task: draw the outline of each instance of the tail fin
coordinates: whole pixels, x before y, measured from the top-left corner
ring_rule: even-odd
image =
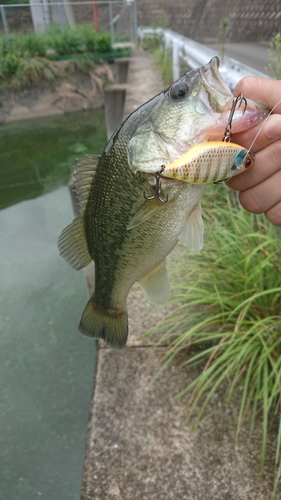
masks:
[[[100,338],[105,342],[107,346],[113,349],[123,349],[126,345],[128,333],[128,316],[126,310],[120,313],[103,310],[97,306],[92,296],[88,302],[82,316],[79,326],[79,331],[84,335],[94,338]]]

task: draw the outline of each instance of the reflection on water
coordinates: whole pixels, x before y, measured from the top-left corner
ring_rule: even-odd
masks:
[[[0,263],[1,286],[0,293],[0,465],[0,499],[19,500],[31,500],[38,498],[49,500],[78,500],[80,490],[95,354],[95,342],[79,335],[77,327],[86,299],[86,291],[83,273],[72,270],[59,256],[56,245],[57,238],[61,230],[72,220],[71,202],[67,186],[51,190],[55,185],[64,184],[70,169],[70,163],[60,169],[56,169],[55,144],[50,152],[51,162],[49,163],[46,147],[44,161],[32,156],[30,146],[38,147],[38,130],[42,124],[48,149],[54,140],[52,126],[59,134],[57,118],[53,127],[52,120],[48,118],[51,130],[52,142],[47,135],[46,121],[26,124],[24,130],[19,123],[20,136],[23,131],[26,135],[26,147],[20,159],[20,140],[13,144],[8,139],[7,131],[0,127],[0,138],[2,142],[0,150],[0,167],[6,189],[1,185],[0,195],[2,206],[10,206],[0,211],[0,228],[1,232]],[[77,148],[84,146],[86,152],[101,152],[105,139],[104,121],[100,114],[98,125],[103,132],[103,145],[95,146],[93,139],[93,127],[81,143],[76,131],[76,140],[69,143],[64,139],[62,147],[68,152],[75,142]],[[89,127],[95,119],[82,113],[69,116],[65,118],[67,128],[72,118],[76,124],[87,118]],[[39,188],[44,195],[30,200]],[[14,164],[9,162],[15,153],[17,148],[17,159]],[[16,138],[16,124],[9,137]],[[37,180],[32,172],[36,170],[39,174]],[[67,159],[73,163],[72,152]],[[63,156],[59,150],[58,163]],[[27,200],[12,205],[21,199]],[[40,143],[43,149],[43,136]]]
[[[24,122],[14,123],[0,127],[0,167],[1,171],[0,194],[0,209],[23,200],[35,197],[50,191],[60,185],[66,184],[72,172],[72,168],[78,158],[84,157],[88,153],[97,154],[102,152],[106,139],[104,114],[102,110],[96,110],[85,112],[74,113],[65,116],[47,117],[43,119]]]

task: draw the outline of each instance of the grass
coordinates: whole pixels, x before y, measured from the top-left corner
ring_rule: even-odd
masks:
[[[162,49],[160,46],[159,48],[155,48],[153,52],[153,56],[156,62],[157,69],[163,81],[166,85],[170,85],[173,81],[172,55],[171,51],[166,49]]]
[[[223,17],[221,21],[218,37],[218,46],[221,63],[223,62],[225,54],[225,45],[227,38],[227,37],[229,30],[229,20],[227,17]]]
[[[227,383],[226,402],[241,391],[241,398],[237,429],[237,437],[244,422],[250,422],[250,435],[255,427],[257,415],[261,415],[263,425],[262,434],[261,471],[266,457],[269,428],[273,425],[276,430],[276,464],[277,470],[275,489],[281,469],[280,455],[281,447],[281,246],[277,228],[268,222],[264,216],[256,216],[245,211],[229,196],[227,203],[218,196],[218,187],[207,196],[207,210],[203,210],[206,232],[204,248],[200,254],[187,257],[185,249],[171,273],[173,310],[149,333],[162,332],[161,342],[168,344],[162,359],[162,370],[174,360],[190,366],[200,363],[205,367],[182,394],[189,393],[189,408],[190,416],[200,406],[198,421],[200,421],[214,393],[222,383]]]
[[[53,82],[57,78],[62,78],[74,72],[78,65],[80,70],[87,72],[93,70],[94,64],[92,58],[93,54],[97,54],[100,58],[104,54],[111,51],[110,33],[97,33],[90,25],[84,25],[73,28],[65,27],[62,31],[59,26],[52,26],[47,32],[36,34],[32,32],[28,34],[14,34],[0,37],[0,85],[7,88],[16,89],[36,84],[43,80]],[[65,56],[69,56],[71,53],[75,57],[67,63],[59,60]]]
[[[95,64],[87,56],[83,56],[76,60],[75,59],[66,61],[51,61],[45,58],[39,57],[26,58],[24,57],[14,58],[13,55],[9,55],[6,59],[0,63],[0,84],[2,81],[2,86],[11,90],[15,90],[32,86],[37,85],[43,81],[46,81],[52,84],[56,82],[56,80],[66,78],[78,70],[87,73],[95,70]]]
[[[161,77],[163,81],[166,85],[170,85],[173,81],[173,77],[172,54],[171,49],[165,49],[164,43],[163,36],[156,31],[155,26],[153,31],[145,36],[144,36],[141,43],[143,48],[152,52],[154,58],[156,63],[157,70]]]
[[[270,47],[268,53],[269,58],[270,62],[269,66],[266,68],[269,74],[274,78],[280,80],[281,78],[281,33],[277,33],[272,39],[270,43]]]
[[[63,31],[59,25],[54,25],[42,33],[36,33],[32,32],[23,34],[19,33],[13,33],[8,36],[4,36],[0,37],[0,54],[3,58],[8,54],[22,55],[26,54],[30,57],[40,56],[45,58],[47,49],[53,49],[58,56],[66,54],[90,52],[106,52],[111,50],[110,32],[98,33],[89,25],[84,25],[79,25],[74,28],[64,26]]]

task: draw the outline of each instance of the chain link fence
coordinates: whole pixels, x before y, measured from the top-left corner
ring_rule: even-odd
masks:
[[[223,21],[227,20],[227,27],[224,38],[226,42],[237,43],[268,41],[281,30],[281,0],[275,0],[171,0],[138,0],[138,25],[144,27],[155,26],[163,28],[168,28],[182,35],[203,43],[217,43],[221,35]]]
[[[76,1],[48,2],[48,0],[31,0],[29,4],[0,5],[0,35],[8,35],[15,32],[23,33],[33,31],[38,32],[42,32],[49,28],[52,24],[56,24],[60,25],[62,30],[66,26],[75,26],[81,24],[92,24],[95,29],[110,31],[112,45],[118,40],[131,41],[135,41],[137,36],[137,22],[136,1],[132,0],[120,1],[116,0],[112,1]]]

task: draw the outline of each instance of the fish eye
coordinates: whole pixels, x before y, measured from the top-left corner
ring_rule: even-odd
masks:
[[[188,86],[184,83],[178,82],[171,88],[170,92],[170,96],[175,100],[184,98],[187,94],[189,89],[188,90]]]

